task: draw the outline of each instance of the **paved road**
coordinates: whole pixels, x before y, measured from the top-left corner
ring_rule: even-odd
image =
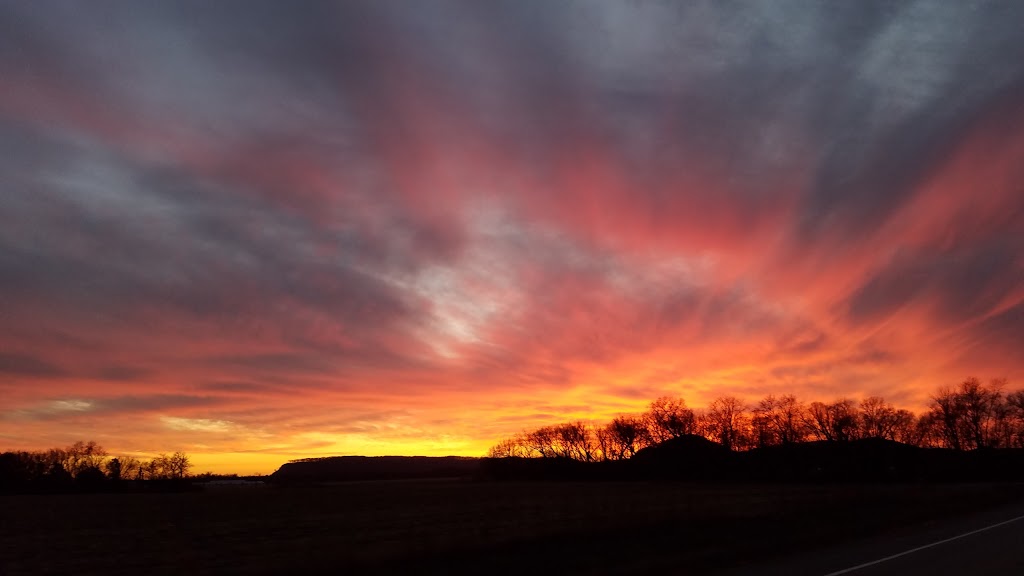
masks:
[[[848,544],[838,547],[777,561],[764,566],[746,567],[733,573],[754,576],[909,576],[917,575],[940,576],[987,576],[1024,575],[1024,502],[1013,506],[984,512],[965,518],[934,524],[924,528]]]

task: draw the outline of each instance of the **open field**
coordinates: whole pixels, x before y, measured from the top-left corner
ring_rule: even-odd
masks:
[[[1017,485],[732,486],[714,487],[666,483],[494,483],[450,481],[355,482],[313,487],[237,489],[171,494],[34,495],[0,496],[0,573],[11,575],[48,573],[110,574],[329,573],[627,573],[655,569],[676,573],[710,573],[759,563],[767,559],[1023,499],[1024,487]]]

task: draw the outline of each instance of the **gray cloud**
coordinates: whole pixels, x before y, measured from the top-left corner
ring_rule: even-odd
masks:
[[[367,241],[358,229],[323,231],[296,217],[279,211],[259,200],[237,195],[173,169],[141,165],[98,145],[37,138],[29,141],[48,162],[33,173],[36,178],[6,197],[0,246],[0,272],[6,297],[24,300],[44,299],[47,309],[62,309],[71,316],[83,311],[129,317],[143,308],[155,308],[200,319],[229,323],[259,317],[286,334],[307,335],[295,313],[307,308],[330,316],[336,322],[365,327],[366,335],[415,317],[411,302],[379,278],[397,269],[390,260],[389,237],[377,244]],[[20,175],[14,155],[5,173]]]
[[[901,252],[854,293],[850,300],[849,314],[855,319],[862,320],[891,315],[904,305],[921,302],[934,306],[934,310],[947,322],[954,323],[982,316],[1024,284],[1024,271],[1016,264],[1024,248],[1019,242],[1000,240],[981,245],[949,251]]]
[[[226,398],[215,396],[197,396],[182,394],[152,394],[148,395],[129,395],[113,397],[90,398],[84,397],[49,400],[40,404],[0,412],[0,420],[20,420],[43,421],[77,419],[92,419],[99,416],[129,416],[147,413],[217,407],[225,404]]]
[[[32,355],[0,353],[0,374],[11,376],[46,377],[59,377],[67,375],[66,371],[60,367],[41,358]]]

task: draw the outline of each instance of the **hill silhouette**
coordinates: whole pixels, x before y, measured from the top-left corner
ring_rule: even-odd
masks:
[[[943,448],[923,448],[879,438],[870,438],[846,442],[819,441],[761,448],[734,454],[738,462],[734,472],[751,481],[766,482],[808,481],[821,482],[890,482],[894,481],[939,482],[1024,481],[1024,449],[981,449],[967,452]]]
[[[843,442],[818,441],[766,447],[735,454],[738,462],[737,468],[752,481],[883,481],[927,479],[928,475],[925,460],[934,460],[939,453],[937,449],[925,449],[885,439],[872,438]]]
[[[874,438],[840,442],[818,441],[757,448],[740,452],[729,450],[720,444],[695,435],[687,435],[660,443],[641,450],[630,460],[581,462],[566,458],[487,458],[480,463],[484,477],[501,480],[670,480],[725,483],[788,483],[793,482],[842,483],[1024,481],[1024,449],[977,450],[968,452],[937,448],[922,448],[889,440]]]
[[[475,476],[479,470],[479,458],[449,456],[443,457],[409,456],[337,456],[331,457],[298,460],[286,463],[270,476],[271,481],[278,483],[322,482],[386,480],[470,477]]]
[[[735,454],[722,445],[698,435],[688,434],[659,443],[640,450],[629,462],[634,475],[641,477],[655,477],[684,480],[710,480],[723,479],[729,476],[735,466],[734,458]]]

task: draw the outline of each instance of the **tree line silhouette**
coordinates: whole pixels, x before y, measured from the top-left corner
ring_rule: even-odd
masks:
[[[161,454],[145,462],[131,456],[111,456],[103,447],[92,441],[87,442],[79,441],[65,448],[54,448],[43,451],[12,451],[0,453],[0,491],[88,491],[110,489],[130,489],[144,483],[162,483],[166,485],[182,481],[188,477],[191,464],[189,457],[184,453],[179,451],[169,454]]]
[[[1004,448],[1024,448],[1024,390],[1006,392],[1007,380],[994,378],[987,385],[972,376],[955,387],[941,387],[932,398],[928,409],[919,415],[897,407],[877,396],[866,397],[859,402],[845,398],[826,403],[817,401],[806,404],[791,394],[776,396],[771,394],[750,406],[732,396],[718,397],[703,410],[690,409],[682,398],[662,397],[653,401],[645,412],[638,414],[623,414],[602,425],[576,421],[546,426],[501,440],[488,451],[488,458],[553,458],[583,462],[604,462],[630,459],[643,449],[679,438],[702,437],[731,451],[744,451],[816,441],[846,443],[858,440],[885,440],[921,448],[943,448],[959,451]]]

